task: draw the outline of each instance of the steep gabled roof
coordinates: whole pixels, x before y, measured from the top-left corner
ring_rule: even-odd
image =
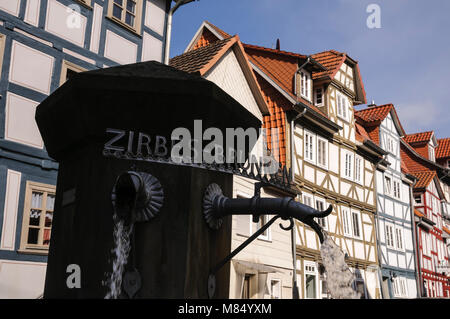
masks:
[[[359,122],[366,126],[379,126],[384,119],[390,114],[391,115],[396,127],[399,132],[400,136],[404,136],[405,132],[402,126],[394,106],[393,104],[383,104],[385,105],[373,106],[361,110],[355,111],[355,119]],[[379,144],[379,141],[376,142]]]
[[[230,44],[232,44],[230,37],[224,40],[220,40],[194,50],[190,51],[178,56],[171,58],[169,65],[183,71],[191,73],[198,72],[202,73],[205,68],[221,51],[229,48]]]
[[[216,65],[219,61],[229,50],[233,50],[251,90],[260,110],[263,115],[269,112],[267,104],[261,93],[261,89],[254,73],[253,72],[238,36],[237,35],[230,38],[219,40],[194,50],[189,51],[181,55],[175,57],[170,60],[170,65],[180,70],[191,73],[198,73],[203,76]]]
[[[354,77],[356,84],[355,91],[361,99],[360,103],[362,104],[366,103],[366,94],[362,80],[359,67],[358,62],[352,59],[345,53],[339,52],[335,50],[329,50],[323,52],[317,53],[312,55],[312,59],[313,58],[327,69],[326,71],[313,72],[312,77],[315,80],[323,79],[324,78],[329,80],[333,79],[343,63],[347,61],[354,67],[355,71],[355,77]]]
[[[435,177],[437,176],[435,171],[423,171],[421,172],[412,172],[411,174],[417,178],[417,181],[414,187],[419,189],[428,187],[428,186],[434,178]]]
[[[197,49],[203,46],[205,46],[217,41],[226,39],[232,36],[211,23],[207,21],[203,21],[203,22],[190,42],[186,48],[184,52],[185,53],[189,51]]]
[[[439,159],[445,159],[450,158],[450,138],[444,138],[442,139],[438,139],[438,146],[436,149],[436,158]]]
[[[314,72],[312,76],[315,80],[327,76],[333,78],[336,74],[339,69],[346,59],[346,54],[333,50],[321,52],[312,55],[313,58],[328,69],[326,71],[318,72]]]
[[[409,134],[405,135],[404,139],[405,141],[406,142],[410,144],[417,143],[425,143],[429,142],[432,137],[433,133],[433,131],[427,131],[429,132],[424,132]]]

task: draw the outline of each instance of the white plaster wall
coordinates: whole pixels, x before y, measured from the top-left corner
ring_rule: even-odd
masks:
[[[162,62],[163,43],[160,40],[145,32],[144,31],[143,36],[142,61],[146,61],[153,60],[160,62]]]
[[[48,0],[46,21],[45,26],[45,30],[77,45],[83,47],[84,45],[87,17],[86,17],[55,0]]]
[[[109,30],[107,30],[106,33],[105,47],[105,51],[104,56],[118,63],[123,64],[128,64],[136,62],[137,54],[137,45],[134,43],[124,38]]]
[[[20,8],[20,0],[0,0],[0,9],[1,9],[13,15],[18,16]]]
[[[46,264],[44,263],[27,262],[23,261],[0,260],[0,299],[35,299],[41,296],[44,290],[45,277],[46,273]]]
[[[28,88],[48,95],[50,92],[50,88],[54,62],[54,58],[46,54],[16,41],[12,42],[10,70],[9,75],[9,81]]]
[[[39,19],[40,5],[40,0],[28,0],[26,6],[24,21],[34,26],[38,26]]]
[[[157,33],[162,36],[164,34],[165,18],[165,10],[166,0],[147,0],[146,4],[146,8],[144,24],[151,29]]]
[[[13,170],[7,170],[6,188],[5,203],[3,215],[2,232],[1,231],[0,249],[5,250],[13,251],[15,248],[15,243],[16,229],[18,208],[20,192],[21,177],[21,173]]]
[[[8,91],[7,95],[6,108],[5,135],[5,139],[10,140],[30,146],[42,149],[44,145],[35,120],[35,112],[38,102],[33,101],[12,93]]]

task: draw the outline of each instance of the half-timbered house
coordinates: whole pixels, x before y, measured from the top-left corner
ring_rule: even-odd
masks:
[[[449,261],[448,248],[446,244],[446,233],[444,229],[443,208],[447,203],[444,191],[443,184],[449,184],[449,172],[447,168],[436,164],[435,159],[437,141],[432,131],[407,135],[401,140],[401,155],[408,169],[417,179],[413,191],[415,210],[415,216],[417,244],[417,254],[419,273],[419,285],[421,297],[449,297],[448,284],[448,273],[445,268]]]
[[[347,254],[347,260],[356,275],[355,288],[361,292],[363,298],[380,298],[375,223],[376,203],[375,180],[376,164],[383,161],[384,151],[356,129],[353,105],[365,103],[366,98],[357,62],[346,55],[334,50],[311,56],[247,44],[242,45],[269,109],[269,114],[263,117],[263,125],[266,129],[279,131],[274,152],[281,163],[291,168],[292,176],[298,200],[320,209],[333,205],[333,214],[319,221],[326,231]],[[326,279],[321,263],[320,246],[317,236],[308,226],[298,223],[296,227],[296,256],[295,264],[300,298],[327,298]],[[205,21],[187,47],[185,52],[226,39],[230,35]]]
[[[167,15],[171,1],[167,0],[2,0],[0,4],[0,157],[0,298],[37,298],[43,293],[48,248],[50,239],[56,179],[58,165],[47,154],[34,118],[35,107],[74,74],[81,71],[149,60],[163,61]]]
[[[269,113],[268,104],[261,92],[261,88],[251,68],[242,44],[237,36],[231,36],[205,21],[195,36],[192,47],[183,54],[170,59],[170,65],[186,72],[197,73],[216,84],[231,96],[262,122],[264,117]],[[293,266],[290,234],[278,227],[271,227],[235,257],[231,261],[226,267],[230,267],[229,298],[279,298],[288,299],[292,298],[292,288]],[[234,250],[263,225],[265,224],[270,216],[261,216],[259,222],[253,222],[251,215],[237,215],[232,218],[231,250]],[[241,176],[233,176],[233,198],[252,198],[255,194],[255,181]],[[262,197],[294,196],[294,192],[287,192],[271,187],[262,187],[261,192]],[[255,148],[262,147],[267,141],[266,134],[261,134]],[[214,38],[212,32],[223,34],[223,39]],[[257,157],[262,156],[262,148],[254,152]]]
[[[415,179],[402,164],[400,154],[400,138],[406,135],[395,109],[391,103],[386,105],[371,105],[367,108],[355,112],[356,123],[362,125],[373,141],[386,151],[388,165],[378,165],[376,173],[377,197],[377,225],[378,253],[381,269],[381,282],[383,298],[417,298],[417,292],[415,246],[412,195],[412,186]]]

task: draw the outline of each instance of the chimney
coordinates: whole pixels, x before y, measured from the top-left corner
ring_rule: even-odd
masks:
[[[277,38],[276,45],[276,50],[280,50],[280,42],[279,38]]]
[[[368,107],[372,107],[376,106],[375,102],[376,101],[372,100],[371,104],[368,104]]]

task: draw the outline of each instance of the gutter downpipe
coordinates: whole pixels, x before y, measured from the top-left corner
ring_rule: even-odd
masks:
[[[376,237],[377,249],[378,253],[377,254],[378,264],[379,262],[378,272],[380,287],[380,291],[381,297],[382,299],[386,299],[383,292],[383,278],[381,270],[382,266],[381,257],[380,239],[379,241],[380,235],[380,226],[378,209],[378,205],[376,205],[376,224],[375,226],[377,230],[377,239]],[[377,183],[377,178],[376,176],[377,170],[376,168],[374,179],[375,186],[375,190],[379,189],[378,188]],[[383,155],[383,158],[379,160],[376,164],[377,168],[381,162],[385,159]],[[378,201],[378,190],[376,193],[376,204]]]
[[[173,15],[178,8],[190,2],[195,1],[193,0],[178,0],[174,6],[169,10],[168,15],[166,29],[166,38],[164,56],[164,64],[168,65],[169,63],[169,56],[171,37],[172,23],[172,19]]]
[[[291,231],[291,241],[293,261],[293,284],[292,299],[299,299],[299,294],[297,282],[296,263],[296,245],[295,226]],[[292,166],[291,173],[290,177],[293,184],[294,182],[295,173],[293,168],[294,154],[293,147],[294,143],[293,141],[294,135],[295,121],[306,113],[306,106],[302,112],[298,114],[294,117],[290,123],[290,148],[291,168]]]
[[[417,240],[417,236],[416,232],[417,230],[415,221],[414,208],[413,189],[417,182],[417,180],[416,179],[412,185],[411,184],[410,191],[410,204],[411,210],[410,208],[411,219],[413,230],[412,228],[413,238],[413,243],[415,250],[414,262],[416,271],[415,272],[417,293],[419,298],[424,295],[423,294],[423,285],[421,285],[421,278],[420,271],[418,263],[418,257],[419,249]]]

